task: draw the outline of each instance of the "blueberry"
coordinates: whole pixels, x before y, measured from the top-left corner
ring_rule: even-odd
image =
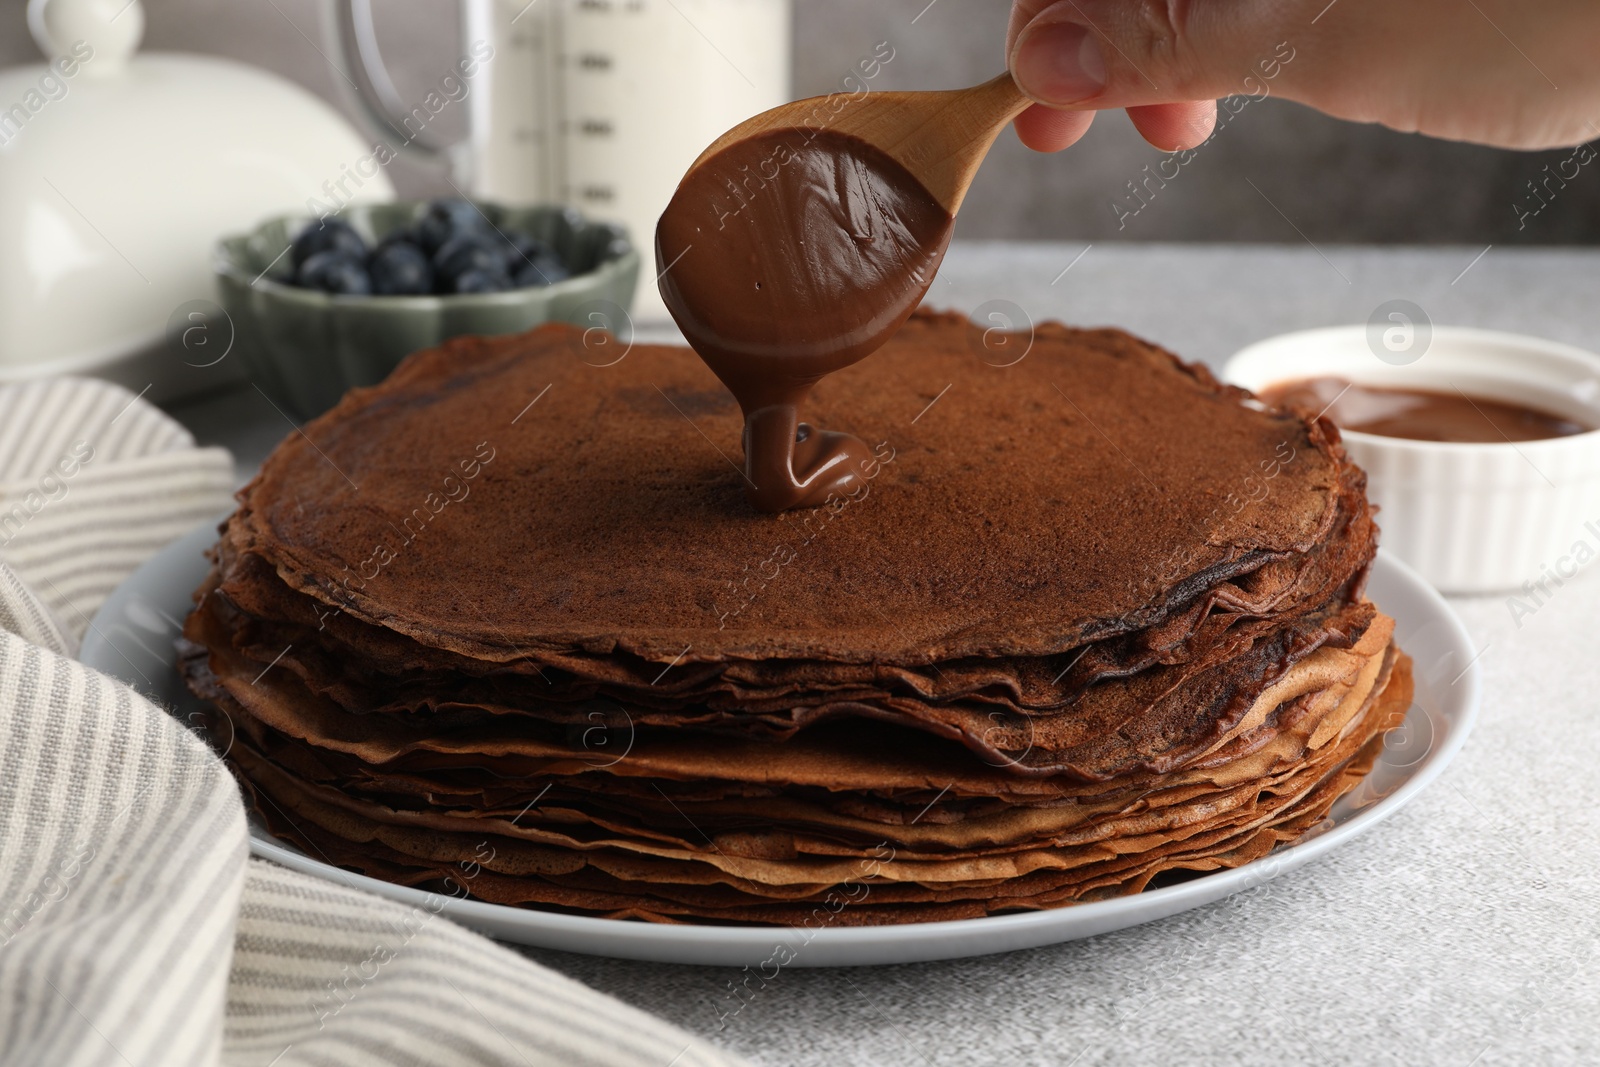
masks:
[[[529,262],[523,263],[514,276],[517,287],[536,287],[548,285],[567,279],[572,274],[552,251],[547,254],[534,258]]]
[[[525,233],[514,231],[504,234],[506,240],[506,268],[518,287],[541,286],[550,284],[570,277],[570,272],[553,246]]]
[[[300,267],[296,275],[296,283],[302,286],[335,294],[362,295],[372,292],[372,282],[361,259],[344,251],[332,250],[313,254]]]
[[[469,234],[452,238],[435,251],[432,262],[436,277],[446,291],[455,291],[450,283],[465,271],[478,270],[505,274],[504,256],[491,235]]]
[[[603,262],[620,258],[628,253],[633,247],[625,228],[616,223],[597,223],[596,228],[599,235],[596,239],[599,250],[597,260]]]
[[[432,201],[416,225],[417,239],[424,251],[431,255],[452,238],[470,234],[493,234],[493,229],[481,211],[468,200],[437,200]]]
[[[553,255],[553,249],[547,243],[521,231],[507,230],[502,232],[501,246],[505,254],[505,265],[508,273],[515,275],[529,262],[546,255]]]
[[[450,281],[447,291],[454,293],[487,293],[504,291],[511,288],[511,281],[502,268],[497,266],[489,269],[472,268],[457,275]]]
[[[368,264],[374,293],[382,295],[428,294],[433,288],[433,272],[427,257],[417,245],[403,240],[393,240],[382,244],[371,256]]]
[[[420,248],[421,242],[414,228],[410,227],[398,227],[385,234],[378,242],[375,248],[380,250],[390,245],[398,243],[410,244]]]
[[[339,251],[358,258],[364,258],[367,252],[366,244],[359,234],[344,221],[336,218],[327,218],[307,224],[295,238],[291,247],[291,263],[297,272],[308,259],[320,252]]]

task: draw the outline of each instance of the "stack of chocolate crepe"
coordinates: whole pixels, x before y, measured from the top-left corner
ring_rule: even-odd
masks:
[[[859,492],[812,511],[762,516],[744,504],[738,407],[689,349],[637,346],[618,362],[596,359],[583,331],[554,325],[517,338],[463,339],[414,355],[380,387],[358,391],[281,445],[240,495],[186,629],[183,666],[265,825],[318,859],[400,883],[462,891],[487,901],[651,921],[866,924],[969,917],[1137,893],[1156,879],[1244,864],[1308,832],[1362,776],[1410,701],[1409,661],[1392,643],[1393,624],[1361,592],[1376,540],[1362,473],[1347,460],[1332,424],[1272,408],[1124,332],[1040,326],[1023,360],[993,367],[962,317],[918,313],[881,352],[819,384],[808,415],[876,445]]]

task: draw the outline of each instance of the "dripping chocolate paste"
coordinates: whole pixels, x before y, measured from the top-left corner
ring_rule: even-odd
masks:
[[[950,239],[954,218],[911,172],[880,149],[852,135],[812,127],[769,131],[734,143],[691,169],[658,222],[657,261],[667,266],[658,283],[664,302],[692,347],[735,396],[743,410],[746,489],[751,504],[766,511],[822,505],[830,494],[852,491],[872,465],[872,454],[863,441],[842,431],[819,431],[799,419],[799,407],[816,381],[871,354],[908,318],[930,285]]]
[[[1481,443],[1522,442],[1584,433],[1593,428],[1536,408],[1459,393],[1372,386],[1352,383],[1334,376],[1273,384],[1260,392],[1263,400],[1273,404],[1322,411],[1342,429],[1384,436],[1438,442]]]

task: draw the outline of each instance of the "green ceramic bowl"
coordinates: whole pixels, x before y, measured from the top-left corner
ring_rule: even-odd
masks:
[[[213,261],[223,307],[233,323],[235,348],[262,389],[298,418],[308,419],[332,407],[349,388],[377,384],[408,354],[462,334],[494,335],[521,332],[551,320],[617,328],[622,309],[628,308],[636,287],[640,258],[619,226],[586,220],[572,209],[551,206],[509,208],[480,203],[487,217],[503,230],[521,230],[552,245],[574,276],[548,286],[485,294],[401,296],[342,296],[287,285],[290,267],[286,249],[311,216],[272,218],[250,233],[226,237],[218,243]],[[410,224],[427,206],[423,200],[348,208],[338,214],[371,242]]]

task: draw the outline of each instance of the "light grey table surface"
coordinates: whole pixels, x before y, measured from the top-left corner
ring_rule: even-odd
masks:
[[[952,962],[843,970],[788,969],[720,1027],[734,971],[610,960],[528,949],[528,955],[768,1065],[1443,1064],[1449,1067],[1600,1063],[1600,577],[1584,572],[1518,624],[1503,596],[1454,599],[1480,650],[1486,698],[1477,731],[1444,777],[1402,814],[1309,868],[1276,879],[1243,903],[1229,901],[1145,926],[1057,947]],[[930,304],[970,311],[989,300],[1010,300],[1032,318],[1123,327],[1214,366],[1249,342],[1291,329],[1363,322],[1386,299],[1405,298],[1423,307],[1434,323],[1523,331],[1600,350],[1600,252],[1463,248],[1231,247],[957,243],[929,295]],[[251,389],[174,409],[204,441],[229,444],[247,471],[289,428]],[[1576,528],[1571,537],[1600,549],[1600,535]],[[640,329],[641,339],[672,331]]]

